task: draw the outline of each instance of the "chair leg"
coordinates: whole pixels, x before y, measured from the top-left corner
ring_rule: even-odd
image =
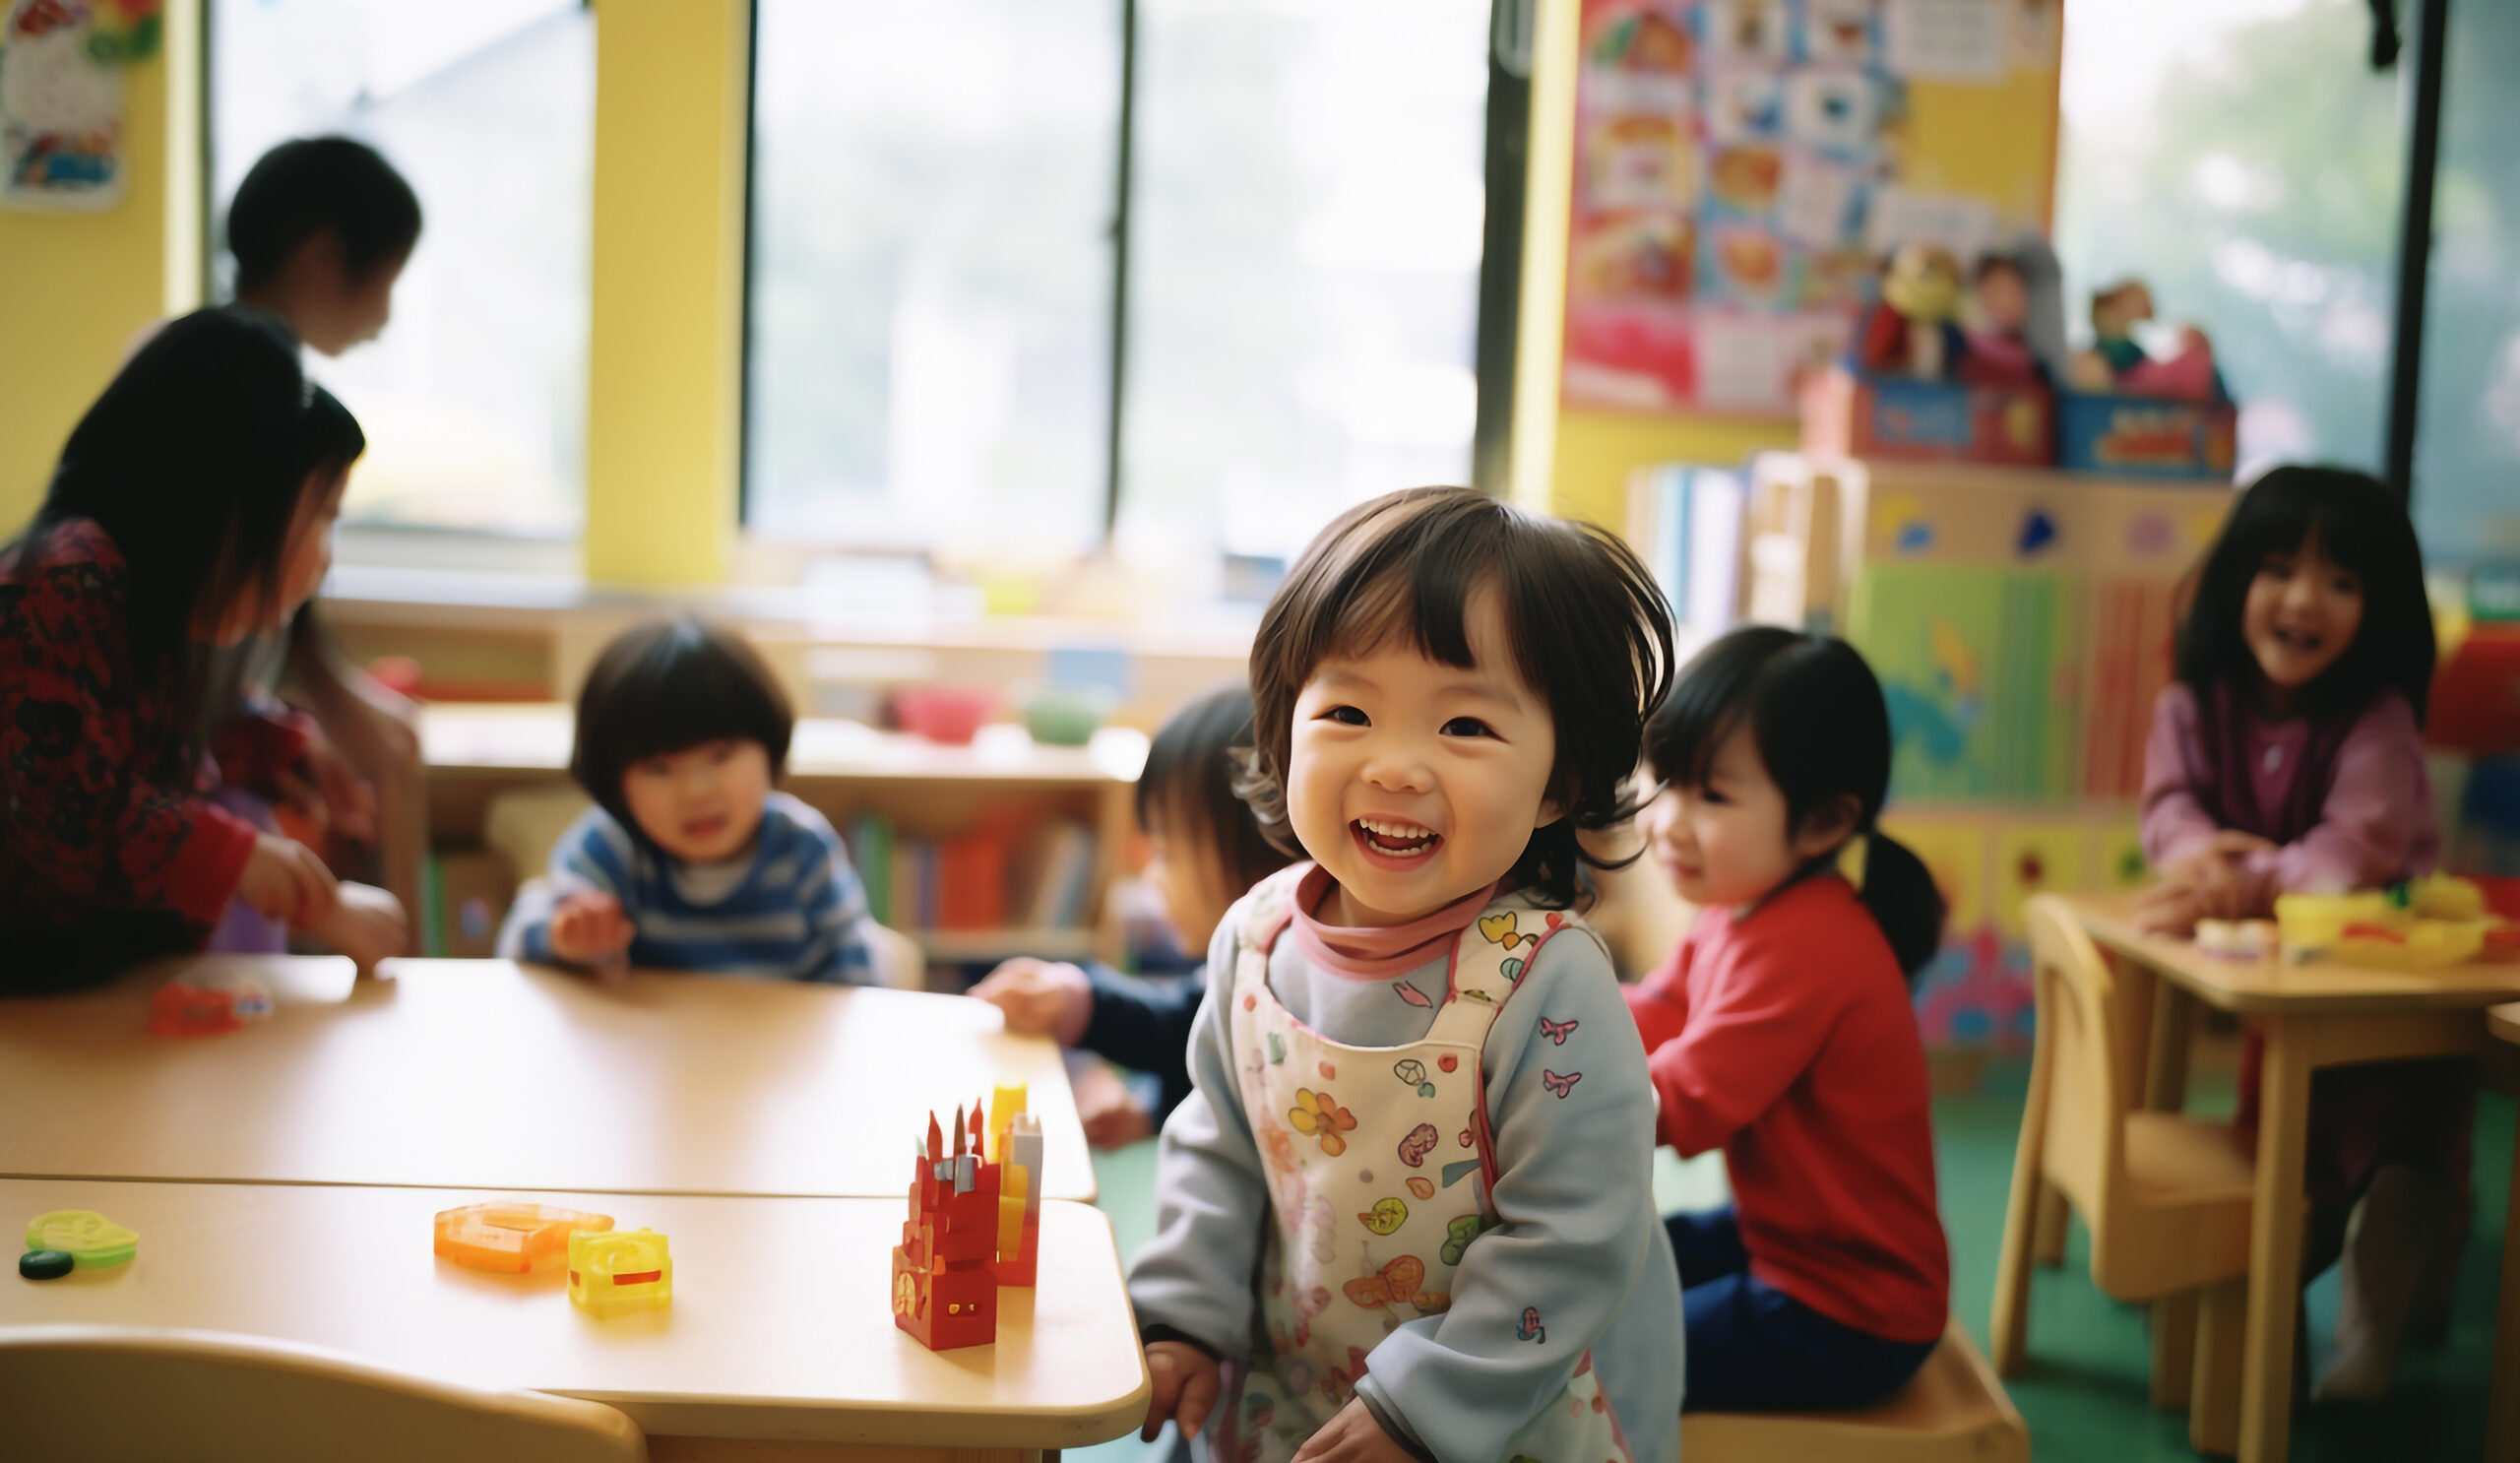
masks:
[[[2052,1185],[2042,1183],[2037,1209],[2034,1253],[2037,1263],[2044,1268],[2059,1268],[2064,1260],[2070,1207],[2061,1191]]]
[[[2156,1299],[2151,1305],[2151,1347],[2150,1403],[2156,1410],[2174,1411],[2190,1406],[2199,1325],[2199,1293],[2190,1289]]]
[[[2051,1050],[2045,1021],[2040,1024],[2035,1042],[2032,1066],[2016,1153],[1989,1325],[1990,1361],[1998,1375],[2017,1375],[2025,1360],[2032,1259],[2041,1195],[2052,1191],[2043,1176],[2045,1130],[2048,1109]]]
[[[2205,1288],[2195,1311],[2193,1381],[2189,1403],[2191,1446],[2201,1453],[2229,1456],[2237,1452],[2247,1295],[2247,1281],[2240,1277]]]

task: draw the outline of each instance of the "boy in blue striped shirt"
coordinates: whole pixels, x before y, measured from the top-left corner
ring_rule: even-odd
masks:
[[[552,850],[547,876],[522,890],[500,933],[501,955],[591,969],[631,965],[731,976],[861,985],[874,983],[871,925],[864,893],[840,839],[819,812],[774,787],[784,770],[794,720],[786,696],[757,653],[733,631],[685,616],[631,628],[598,658],[581,694],[570,773],[598,804],[573,823]]]

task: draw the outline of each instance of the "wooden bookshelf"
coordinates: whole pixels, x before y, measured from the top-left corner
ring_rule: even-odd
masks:
[[[952,839],[993,818],[1066,819],[1094,834],[1093,861],[1078,926],[918,929],[897,914],[892,922],[941,964],[982,963],[1025,954],[1060,959],[1119,958],[1121,931],[1106,899],[1134,831],[1135,784],[1149,745],[1143,732],[1106,727],[1082,748],[1037,744],[1019,726],[990,725],[969,745],[949,746],[846,721],[807,718],[797,725],[784,787],[850,833],[854,822],[871,812],[891,822],[905,838]],[[542,790],[564,795],[574,728],[572,708],[556,703],[501,705],[433,704],[421,708],[420,736],[427,781],[432,843],[444,850],[482,845],[493,801],[505,794]]]

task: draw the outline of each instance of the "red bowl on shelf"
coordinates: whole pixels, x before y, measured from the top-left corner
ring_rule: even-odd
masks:
[[[997,694],[988,689],[935,686],[898,688],[892,695],[893,715],[901,730],[941,744],[968,745],[999,706]]]

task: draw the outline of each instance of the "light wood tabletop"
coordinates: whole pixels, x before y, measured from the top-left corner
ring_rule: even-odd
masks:
[[[394,961],[391,980],[353,981],[347,961],[202,957],[153,968],[92,992],[0,1001],[0,1176],[285,1183],[422,1185],[745,1195],[901,1195],[903,1157],[934,1109],[948,1114],[1003,1082],[1025,1082],[1045,1133],[1045,1197],[1092,1200],[1094,1175],[1057,1047],[1005,1034],[995,1008],[968,998],[889,990],[643,973],[608,982],[500,961]],[[158,1037],[145,1031],[150,994],[174,973],[260,970],[278,996],[270,1019],[221,1036]]]
[[[140,1235],[138,1257],[128,1265],[46,1281],[0,1279],[0,1325],[82,1323],[204,1329],[284,1338],[427,1375],[479,1385],[555,1392],[617,1406],[655,1437],[1032,1449],[1082,1446],[1116,1436],[1143,1419],[1148,1385],[1110,1226],[1098,1210],[1064,1202],[1043,1205],[1038,1289],[1003,1291],[996,1344],[933,1354],[891,1325],[889,1259],[906,1210],[903,1199],[788,1199],[365,1187],[0,1179],[0,1220],[14,1226],[53,1209],[92,1209]],[[669,1237],[674,1300],[661,1309],[596,1316],[569,1302],[562,1274],[487,1275],[434,1257],[430,1223],[437,1210],[490,1198],[522,1198],[606,1212],[621,1229],[652,1228]],[[661,1445],[657,1456],[708,1456],[700,1448]]]
[[[2237,1455],[2241,1463],[2279,1463],[2288,1456],[2303,1242],[2302,1213],[2311,1076],[2323,1067],[2412,1058],[2470,1055],[2482,1051],[2488,1033],[2484,1008],[2520,998],[2520,962],[2471,963],[2419,972],[2383,970],[2331,961],[2233,960],[2205,955],[2191,941],[2142,933],[2134,924],[2132,896],[2075,896],[2063,900],[2092,940],[2133,969],[2160,977],[2157,990],[2132,982],[2152,1037],[2144,1092],[2147,1107],[2175,1110],[2183,1100],[2190,998],[2250,1017],[2264,1036],[2258,1133],[2253,1176],[2250,1261]],[[2505,1410],[2498,1409],[2489,1427],[2501,1426]]]
[[[2134,923],[2135,897],[2130,895],[2074,895],[2070,899],[2080,922],[2096,941],[2161,974],[2209,1004],[2232,1012],[2252,1013],[2276,1010],[2328,1015],[2362,1012],[2471,1010],[2520,997],[2520,962],[2470,962],[2427,971],[2388,970],[2334,961],[2292,963],[2273,956],[2242,960],[2205,954],[2191,940],[2142,933]]]

